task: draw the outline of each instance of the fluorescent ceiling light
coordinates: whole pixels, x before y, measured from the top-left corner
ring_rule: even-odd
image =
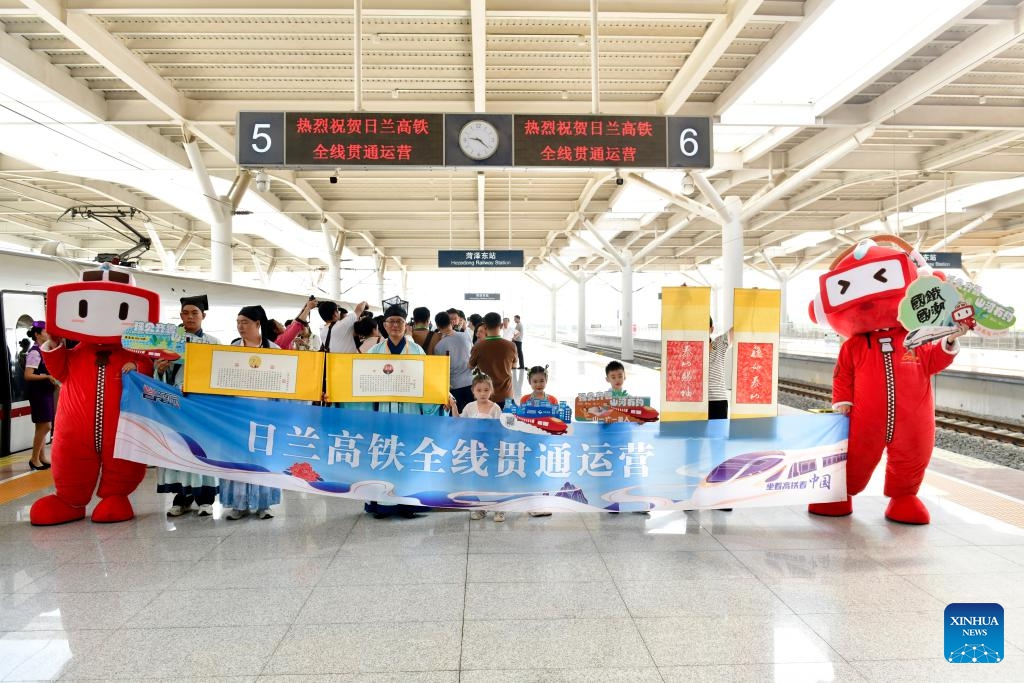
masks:
[[[997,255],[999,257],[1020,257],[1024,256],[1024,247],[1015,247],[1013,248],[998,250]]]
[[[901,58],[951,21],[978,2],[971,0],[835,0],[808,26],[764,73],[722,115],[722,122],[785,125],[806,125],[868,84]]]

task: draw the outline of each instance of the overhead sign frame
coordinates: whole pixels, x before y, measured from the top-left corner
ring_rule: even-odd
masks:
[[[301,169],[398,167],[413,168],[524,168],[547,167],[567,168],[696,169],[713,167],[712,119],[703,117],[549,114],[530,114],[363,112],[242,112],[238,113],[236,130],[237,158],[240,167]]]

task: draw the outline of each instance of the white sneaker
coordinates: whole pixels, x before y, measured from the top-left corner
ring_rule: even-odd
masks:
[[[237,520],[248,514],[248,510],[241,510],[236,508],[232,508],[224,517],[229,520]]]
[[[506,513],[503,511],[496,511],[494,514],[494,522],[505,522]]]
[[[199,506],[198,511],[198,516],[212,516],[213,512],[213,508],[212,504],[204,504]]]
[[[529,516],[534,517],[541,517],[552,516],[552,512],[534,511],[529,512]]]
[[[268,519],[273,518],[273,515],[268,507],[264,509],[257,510],[258,519]]]
[[[470,518],[472,520],[478,520],[483,519],[486,515],[486,510],[478,509],[474,509],[476,510],[471,511]]]
[[[166,513],[168,517],[178,517],[186,514],[190,509],[180,505],[173,505]]]

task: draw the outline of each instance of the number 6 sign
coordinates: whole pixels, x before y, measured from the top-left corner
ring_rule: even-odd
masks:
[[[713,164],[711,122],[709,118],[701,117],[667,117],[668,166],[674,168],[686,168],[690,169],[705,168],[711,168]]]

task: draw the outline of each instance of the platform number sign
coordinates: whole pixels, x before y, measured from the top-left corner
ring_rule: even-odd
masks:
[[[236,136],[238,147],[238,164],[242,166],[282,166],[285,162],[285,112],[239,112]]]
[[[667,117],[667,126],[668,168],[712,168],[712,129],[710,119],[705,117]]]

